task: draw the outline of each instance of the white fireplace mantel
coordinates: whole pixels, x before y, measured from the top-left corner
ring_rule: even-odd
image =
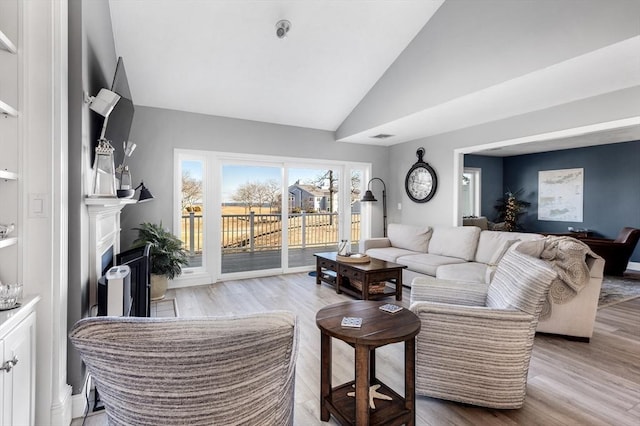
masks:
[[[85,200],[89,215],[89,269],[90,285],[89,289],[90,297],[90,306],[94,306],[97,302],[97,283],[102,274],[102,256],[111,246],[113,249],[113,258],[120,252],[120,213],[124,206],[134,204],[138,201],[133,199],[109,198],[95,198],[87,197]]]

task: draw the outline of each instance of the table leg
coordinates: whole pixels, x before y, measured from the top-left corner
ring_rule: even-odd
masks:
[[[369,426],[369,367],[370,351],[367,346],[359,345],[356,344],[355,349],[355,363],[356,391],[356,425],[361,426]]]
[[[321,266],[320,265],[320,260],[321,259],[317,258],[316,265],[316,284],[319,285],[321,284],[322,270]]]
[[[416,414],[415,413],[415,337],[405,341],[405,408],[411,412],[411,416],[407,426],[414,426]]]
[[[365,300],[369,300],[369,278],[368,274],[365,274],[363,278],[362,291],[362,299]]]
[[[370,385],[374,385],[375,384],[376,372],[376,363],[375,348],[370,349],[369,370],[369,375]]]
[[[397,302],[402,300],[402,270],[400,270],[396,278],[396,298]]]
[[[336,293],[341,295],[342,291],[341,289],[343,277],[339,272],[339,271],[336,271],[336,287],[335,285]],[[339,267],[336,267],[336,270],[338,270]]]
[[[330,413],[326,405],[326,400],[331,398],[331,393],[332,361],[331,357],[332,353],[331,344],[331,337],[325,333],[321,333],[321,384],[320,407],[321,411],[320,416],[322,421],[328,421],[330,418]]]

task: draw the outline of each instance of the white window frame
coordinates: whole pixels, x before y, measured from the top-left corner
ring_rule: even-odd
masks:
[[[203,161],[203,218],[205,231],[202,268],[185,268],[182,275],[176,278],[171,284],[171,288],[183,287],[213,283],[222,280],[251,278],[272,275],[276,273],[292,273],[313,270],[311,266],[289,268],[287,252],[283,251],[281,268],[274,269],[222,274],[221,269],[220,229],[221,201],[222,196],[220,183],[222,179],[222,164],[245,164],[249,166],[278,166],[282,169],[281,189],[283,194],[282,201],[282,212],[288,212],[288,171],[292,168],[329,168],[340,171],[340,189],[345,194],[350,194],[350,178],[353,169],[362,171],[362,179],[361,186],[365,186],[371,171],[371,163],[334,160],[324,160],[277,156],[257,155],[212,151],[183,149],[175,148],[174,153],[174,206],[179,206],[181,198],[181,161],[186,160]],[[342,214],[339,226],[339,239],[350,238],[350,215]],[[361,240],[370,234],[370,220],[365,209],[361,209]],[[338,211],[350,213],[350,197],[342,197]],[[181,215],[178,208],[173,209],[174,229],[180,229]],[[282,237],[285,242],[288,237],[286,227]]]

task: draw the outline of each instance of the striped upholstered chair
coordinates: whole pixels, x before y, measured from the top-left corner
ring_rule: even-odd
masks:
[[[70,339],[78,350],[94,380],[103,402],[109,425],[293,425],[295,367],[298,343],[298,331],[294,314],[287,312],[270,312],[243,316],[212,318],[140,318],[100,317],[83,319],[76,323],[70,333]]]
[[[416,340],[416,392],[421,395],[481,406],[503,409],[520,408],[524,403],[528,370],[538,318],[551,283],[556,276],[556,272],[546,262],[511,249],[501,260],[489,286],[447,281],[426,283],[412,282],[411,310],[419,316],[422,326]]]

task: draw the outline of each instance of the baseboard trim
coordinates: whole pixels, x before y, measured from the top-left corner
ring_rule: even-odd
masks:
[[[71,423],[73,416],[73,406],[72,387],[66,384],[64,390],[64,395],[62,395],[62,400],[58,403],[53,404],[51,410],[51,425],[68,425]]]
[[[640,262],[629,262],[627,266],[627,269],[640,272]]]
[[[90,375],[85,381],[82,391],[78,394],[72,396],[72,419],[84,417],[86,411],[88,407],[86,396],[88,392],[91,388],[92,382]]]

